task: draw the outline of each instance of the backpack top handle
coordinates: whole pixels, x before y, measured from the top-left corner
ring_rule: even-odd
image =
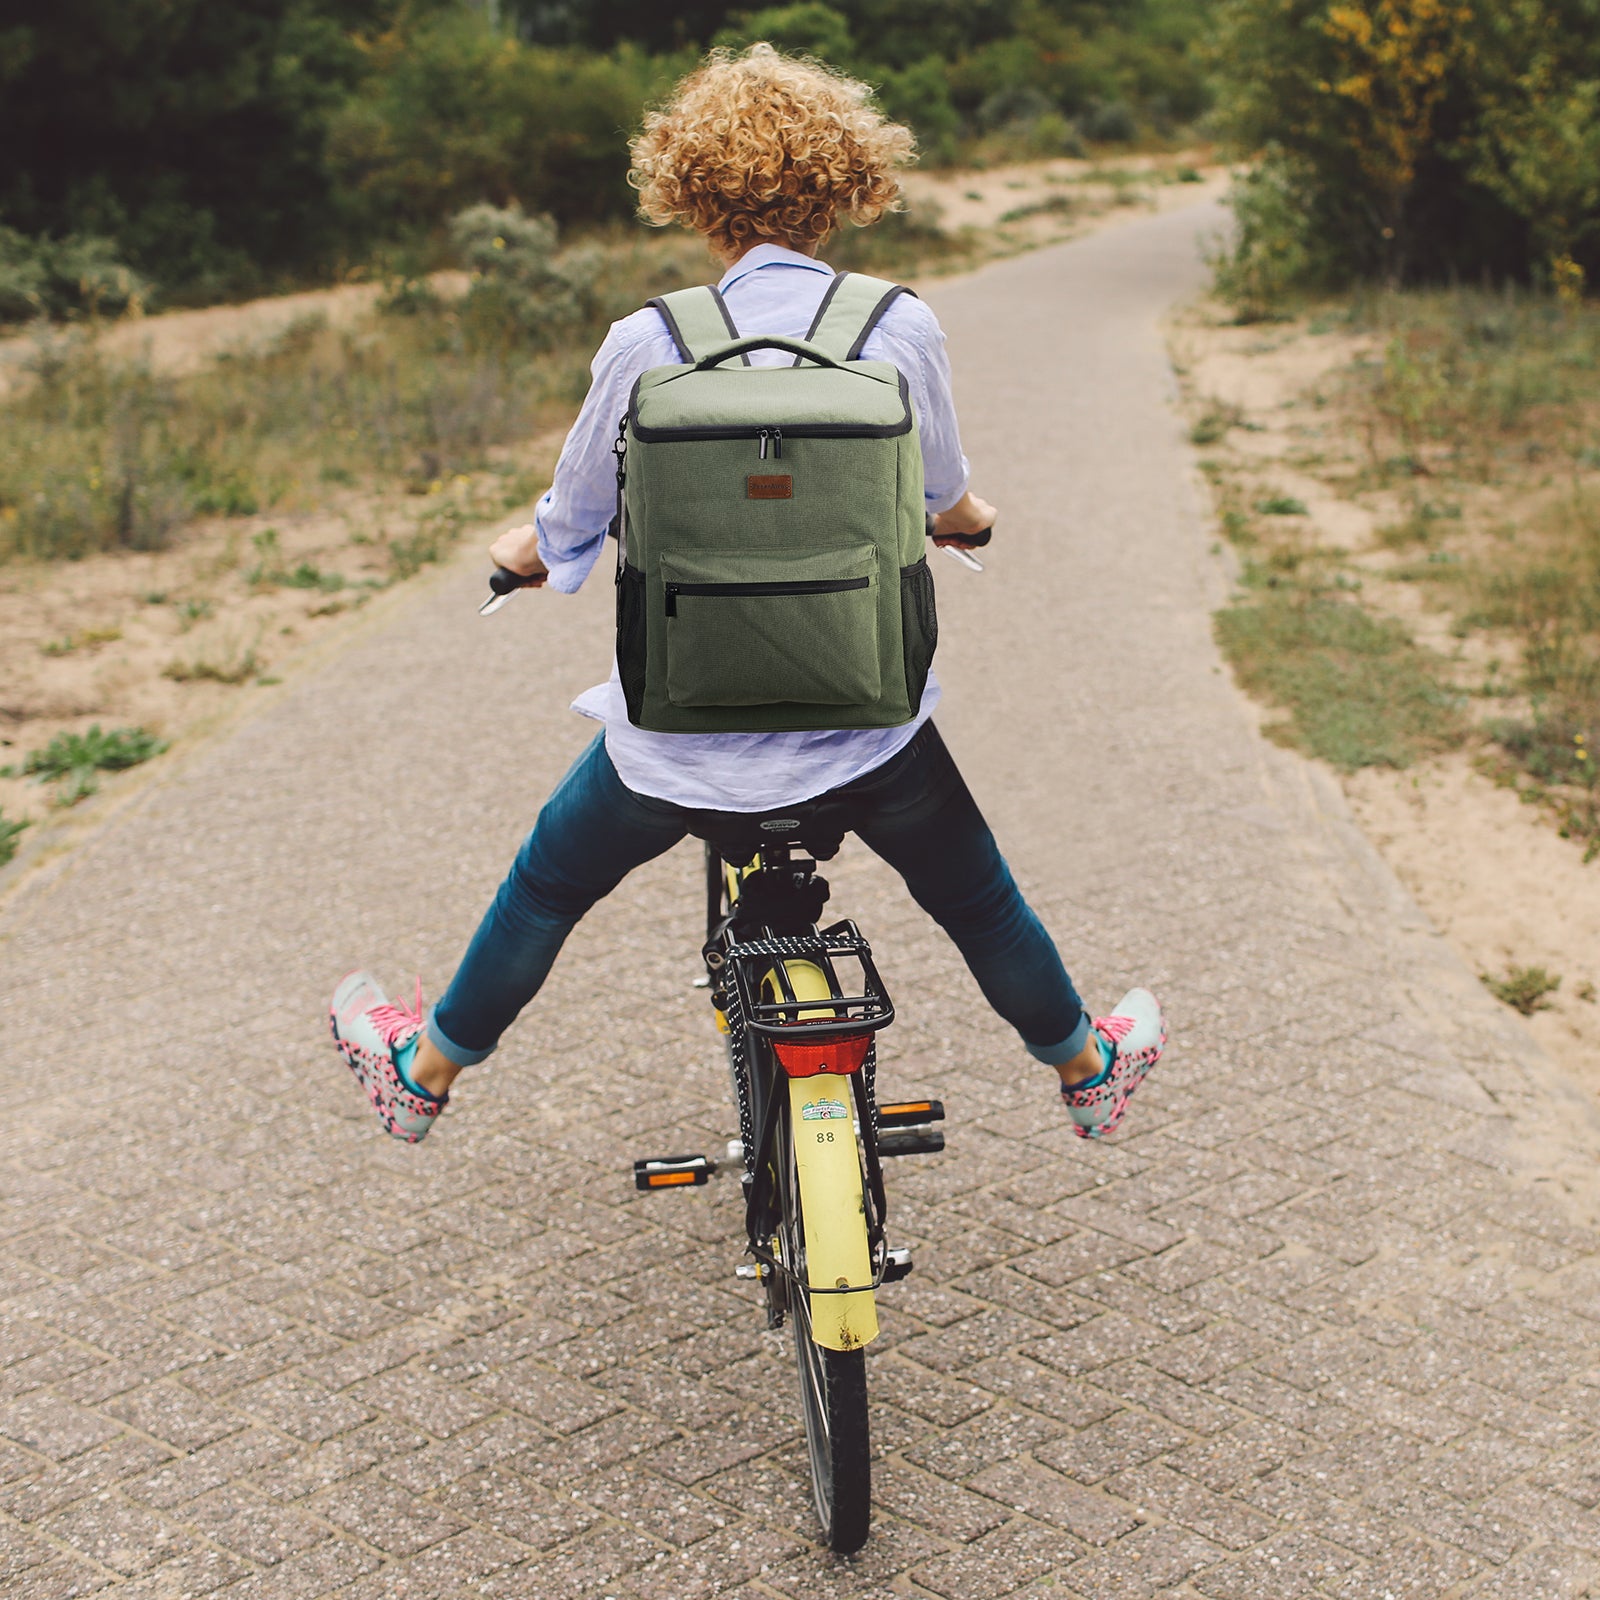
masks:
[[[698,286],[652,298],[646,303],[661,315],[683,363],[691,364],[709,352],[741,337],[719,290],[713,286]]]

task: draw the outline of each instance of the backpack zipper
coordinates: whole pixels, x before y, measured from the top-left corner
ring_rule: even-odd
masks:
[[[907,381],[903,373],[898,375],[898,386],[903,410],[901,419],[895,422],[845,424],[825,422],[798,422],[779,427],[749,424],[679,425],[655,427],[639,422],[638,408],[643,378],[636,379],[630,395],[627,420],[636,442],[700,441],[745,438],[760,441],[764,431],[771,439],[786,432],[790,437],[825,438],[892,438],[910,433],[914,420]]]
[[[759,442],[758,457],[762,460],[767,459],[769,443],[770,442],[774,459],[782,460],[782,431],[780,427],[758,429],[757,437]]]
[[[870,578],[864,577],[842,579],[707,583],[693,582],[666,582],[665,587],[665,614],[670,617],[677,616],[677,600],[679,596],[737,598],[823,594],[862,590],[870,587]]]

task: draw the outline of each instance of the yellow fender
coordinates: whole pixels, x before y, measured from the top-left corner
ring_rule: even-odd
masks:
[[[805,1232],[808,1282],[813,1289],[862,1286],[861,1293],[811,1295],[812,1337],[817,1344],[843,1351],[862,1347],[878,1335],[861,1167],[854,1128],[853,1093],[847,1077],[821,1073],[811,1078],[788,1078],[791,1119]],[[784,964],[797,999],[829,999],[832,993],[825,974],[811,962],[791,961]],[[770,976],[765,982],[774,993],[777,986]]]

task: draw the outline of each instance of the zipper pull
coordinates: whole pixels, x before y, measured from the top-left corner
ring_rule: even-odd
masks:
[[[677,598],[679,585],[670,582],[665,585],[665,616],[672,617],[677,616]]]
[[[775,459],[781,460],[783,453],[781,428],[773,428],[772,433],[774,444],[774,455]]]
[[[759,442],[758,453],[758,458],[766,461],[771,434],[768,429],[763,428],[758,431],[757,437]]]

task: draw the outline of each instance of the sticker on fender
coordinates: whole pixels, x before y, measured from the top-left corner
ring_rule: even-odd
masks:
[[[826,1098],[804,1103],[802,1110],[802,1118],[806,1121],[833,1120],[847,1120],[851,1113],[842,1101]]]

